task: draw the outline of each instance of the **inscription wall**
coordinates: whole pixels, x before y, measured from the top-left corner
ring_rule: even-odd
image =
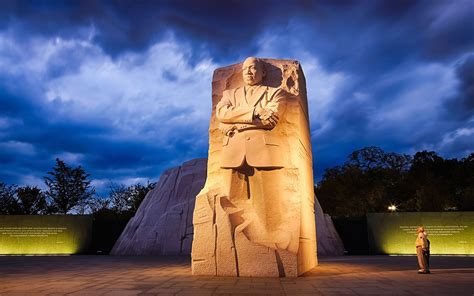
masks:
[[[0,254],[7,255],[22,254],[26,255],[63,254],[76,254],[86,251],[91,239],[92,220],[92,216],[70,215],[52,215],[48,216],[30,215],[5,215],[0,217]]]
[[[367,219],[369,242],[371,253],[380,254],[415,254],[416,227],[424,226],[431,244],[430,248],[431,254],[438,254],[467,255],[474,254],[474,212],[420,212],[416,213],[375,213],[367,214]]]

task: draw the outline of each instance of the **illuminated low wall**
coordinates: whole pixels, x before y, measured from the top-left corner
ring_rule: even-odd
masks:
[[[92,228],[92,217],[79,215],[50,215],[46,216],[32,215],[4,215],[0,217],[0,254],[7,255],[13,255],[17,254],[30,255],[63,254],[75,254],[84,252],[90,243]]]
[[[367,214],[367,221],[369,244],[371,253],[376,254],[415,254],[416,227],[420,226],[424,226],[428,234],[428,238],[431,243],[430,254],[474,255],[474,212],[415,212],[413,213],[375,213]]]

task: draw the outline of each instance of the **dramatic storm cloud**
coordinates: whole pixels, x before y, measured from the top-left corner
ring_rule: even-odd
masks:
[[[341,163],[352,150],[374,145],[390,151],[409,153],[424,149],[435,150],[445,157],[463,157],[474,151],[474,2],[470,1],[409,1],[10,1],[0,1],[0,181],[25,185],[41,185],[43,177],[58,157],[73,165],[83,165],[100,191],[111,181],[128,184],[156,179],[165,168],[175,166],[186,160],[207,155],[207,131],[210,112],[211,78],[214,68],[241,61],[248,56],[299,59],[305,72],[309,97],[311,127],[316,176],[320,177],[324,169]]]

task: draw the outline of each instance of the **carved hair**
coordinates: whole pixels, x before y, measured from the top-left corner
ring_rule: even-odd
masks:
[[[244,61],[244,63],[251,60],[254,60],[256,64],[258,64],[262,66],[263,68],[264,64],[264,63],[262,59],[255,57],[247,57]]]
[[[248,57],[244,60],[243,64],[244,64],[248,61],[252,60],[256,63],[255,64],[259,65],[263,72],[263,75],[265,78],[266,74],[266,70],[265,63],[262,59],[255,57]]]

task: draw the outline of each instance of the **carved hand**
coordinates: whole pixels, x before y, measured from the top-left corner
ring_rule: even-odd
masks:
[[[274,126],[278,123],[279,119],[278,115],[273,111],[269,109],[262,109],[264,110],[260,113],[259,117],[264,125],[269,125]]]

